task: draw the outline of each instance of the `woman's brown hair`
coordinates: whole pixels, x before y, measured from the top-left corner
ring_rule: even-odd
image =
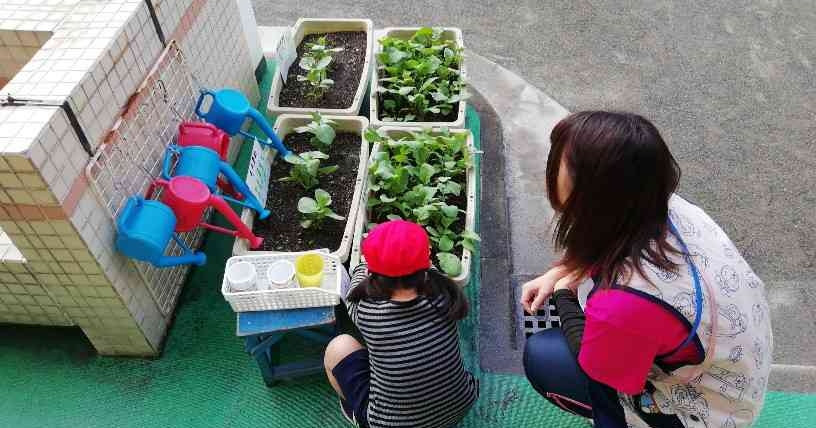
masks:
[[[645,278],[641,261],[644,260],[666,271],[676,271],[677,267],[666,255],[677,251],[666,240],[668,229],[668,202],[680,179],[680,169],[656,127],[646,119],[636,114],[599,111],[585,111],[572,114],[558,123],[551,133],[551,148],[547,163],[547,189],[550,203],[559,214],[553,238],[557,247],[565,251],[562,263],[569,269],[583,274],[599,277],[602,287],[608,287],[635,271]],[[565,198],[558,196],[558,177],[562,159],[573,184],[571,193]]]

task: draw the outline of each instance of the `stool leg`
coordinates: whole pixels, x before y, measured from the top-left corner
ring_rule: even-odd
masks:
[[[260,335],[250,336],[245,339],[245,350],[254,357],[259,367],[262,376],[267,386],[272,386],[276,379],[276,368],[279,364],[280,353],[277,344],[284,335],[279,333],[275,333],[268,335]]]

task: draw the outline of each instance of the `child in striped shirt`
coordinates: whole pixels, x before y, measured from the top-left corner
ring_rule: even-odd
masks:
[[[352,284],[346,299],[350,317],[358,328],[365,342],[365,347],[350,335],[339,335],[328,345],[325,355],[325,367],[330,383],[339,395],[344,416],[358,426],[375,428],[380,427],[449,427],[462,419],[478,396],[478,382],[464,367],[459,348],[457,322],[466,316],[468,309],[467,300],[460,288],[448,278],[430,266],[430,241],[423,228],[414,223],[396,219],[376,226],[362,244],[362,252],[367,263],[357,267],[352,274]]]

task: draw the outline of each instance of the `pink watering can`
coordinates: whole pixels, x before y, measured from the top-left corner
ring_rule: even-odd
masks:
[[[224,199],[212,193],[206,184],[193,177],[187,176],[177,176],[167,180],[159,178],[153,181],[146,191],[146,198],[151,198],[158,187],[162,187],[161,202],[170,207],[175,214],[177,220],[175,226],[175,232],[187,232],[199,227],[225,234],[242,238],[247,240],[253,249],[262,245],[263,239],[253,234],[249,228],[245,225]],[[220,213],[234,226],[235,230],[220,227],[202,221],[205,210],[210,206]]]

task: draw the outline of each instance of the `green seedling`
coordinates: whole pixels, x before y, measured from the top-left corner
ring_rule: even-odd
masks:
[[[304,189],[308,190],[316,187],[319,183],[319,176],[329,174],[334,172],[338,169],[338,165],[320,167],[321,160],[328,159],[329,156],[322,152],[318,151],[303,152],[296,158],[288,158],[285,160],[293,165],[290,171],[289,176],[281,178],[277,181],[286,182],[293,181],[299,183]]]
[[[294,131],[298,133],[310,133],[314,136],[309,140],[311,144],[320,150],[328,150],[336,136],[333,126],[337,123],[331,119],[327,119],[317,112],[311,114],[313,120],[306,125],[294,128]]]
[[[305,229],[316,228],[320,228],[325,220],[329,218],[339,221],[345,220],[345,217],[339,215],[330,208],[332,202],[331,195],[324,190],[319,188],[314,191],[315,198],[305,197],[300,198],[297,207],[302,216],[301,217],[300,225]]]
[[[329,66],[332,60],[331,53],[343,51],[343,47],[330,47],[325,36],[319,38],[314,42],[305,44],[308,51],[301,57],[299,64],[300,68],[307,72],[305,76],[301,75],[296,76],[298,81],[308,81],[311,86],[311,90],[307,95],[310,97],[317,99],[321,98],[328,89],[334,84],[333,80],[328,78]]]
[[[380,144],[381,150],[373,154],[369,172],[369,189],[372,193],[367,202],[371,219],[382,221],[386,219],[406,219],[423,225],[428,232],[439,268],[448,275],[455,276],[461,273],[461,260],[454,253],[458,247],[474,251],[480,239],[476,233],[462,230],[461,216],[465,212],[457,204],[462,194],[467,171],[471,164],[471,156],[467,146],[467,133],[451,133],[445,130],[435,133],[425,131],[408,133],[405,137],[395,139],[369,128],[364,134],[367,141]]]
[[[469,97],[466,81],[459,71],[463,60],[463,49],[457,46],[455,40],[442,40],[442,29],[420,28],[409,40],[387,37],[379,39],[383,49],[377,56],[379,80],[378,97],[382,120],[387,121],[424,121],[428,115],[447,115],[457,108],[459,102]]]

